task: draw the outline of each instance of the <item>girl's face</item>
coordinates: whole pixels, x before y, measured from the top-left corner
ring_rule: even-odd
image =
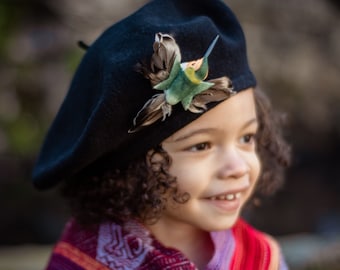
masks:
[[[176,177],[181,192],[189,192],[190,200],[184,204],[174,203],[170,198],[166,209],[157,224],[165,224],[169,228],[179,228],[183,225],[206,231],[213,231],[231,228],[238,218],[242,208],[252,193],[260,171],[260,163],[256,151],[254,135],[256,134],[258,125],[252,88],[243,91],[223,102],[174,134],[162,142],[162,147],[171,157],[173,162],[170,168],[170,173]]]

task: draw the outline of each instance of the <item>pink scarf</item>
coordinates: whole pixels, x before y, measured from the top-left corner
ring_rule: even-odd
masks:
[[[61,239],[54,248],[47,270],[108,270],[112,269],[127,270],[136,269],[143,270],[150,269],[193,270],[198,268],[179,251],[175,249],[165,247],[161,244],[142,226],[136,222],[130,222],[122,226],[112,223],[106,223],[86,228],[82,227],[72,219],[67,225]],[[275,241],[266,235],[256,230],[241,219],[229,230],[210,233],[215,247],[214,255],[204,270],[220,270],[224,269],[241,270],[255,270],[287,269],[280,259],[279,249]]]

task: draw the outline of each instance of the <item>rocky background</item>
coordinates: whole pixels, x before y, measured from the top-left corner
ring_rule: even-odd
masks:
[[[247,39],[250,63],[261,87],[271,96],[274,106],[285,113],[287,119],[286,136],[293,146],[293,163],[288,172],[285,186],[275,197],[271,198],[249,216],[249,220],[259,228],[279,237],[287,257],[294,269],[339,269],[340,259],[340,39],[340,0],[281,1],[277,0],[226,0],[242,22]],[[146,0],[69,0],[0,0],[0,210],[2,215],[0,227],[0,269],[25,269],[11,267],[1,268],[10,251],[14,254],[21,251],[27,254],[27,249],[22,248],[28,244],[51,245],[57,238],[68,215],[67,207],[54,190],[42,193],[33,190],[30,181],[30,172],[43,137],[67,90],[72,75],[84,52],[75,45],[79,39],[90,45],[104,29],[144,4]],[[47,252],[45,248],[42,256],[45,261]]]

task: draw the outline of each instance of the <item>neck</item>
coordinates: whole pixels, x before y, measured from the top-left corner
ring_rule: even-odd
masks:
[[[204,231],[196,228],[190,225],[184,224],[180,226],[172,226],[167,223],[163,224],[162,220],[159,220],[156,224],[150,225],[146,225],[147,227],[160,243],[162,243],[164,246],[174,248],[182,252],[189,260],[193,262],[198,269],[204,269],[212,257],[214,252],[214,246],[209,232]]]

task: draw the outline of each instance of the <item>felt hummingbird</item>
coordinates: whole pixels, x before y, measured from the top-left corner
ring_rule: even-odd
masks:
[[[214,85],[213,83],[204,81],[208,75],[208,57],[213,49],[219,37],[217,35],[210,45],[203,57],[199,59],[190,62],[180,63],[180,57],[176,57],[172,68],[168,78],[153,87],[155,89],[160,90],[164,90],[165,94],[165,98],[169,105],[176,105],[177,103],[181,102],[185,110],[186,110],[190,107],[193,97],[202,92],[208,89]]]
[[[154,89],[164,91],[161,93],[155,94],[152,98],[148,100],[137,114],[133,121],[133,127],[129,131],[130,133],[135,132],[146,126],[150,125],[160,119],[163,121],[172,114],[172,106],[181,103],[184,109],[194,113],[201,113],[207,109],[206,104],[223,100],[234,94],[231,81],[228,77],[225,76],[207,81],[203,81],[207,78],[209,69],[208,62],[208,58],[220,36],[216,36],[209,46],[202,58],[187,62],[181,63],[181,55],[180,50],[174,38],[168,34],[156,33],[153,47],[154,51],[149,68],[144,65],[138,64],[138,69],[151,83]]]

